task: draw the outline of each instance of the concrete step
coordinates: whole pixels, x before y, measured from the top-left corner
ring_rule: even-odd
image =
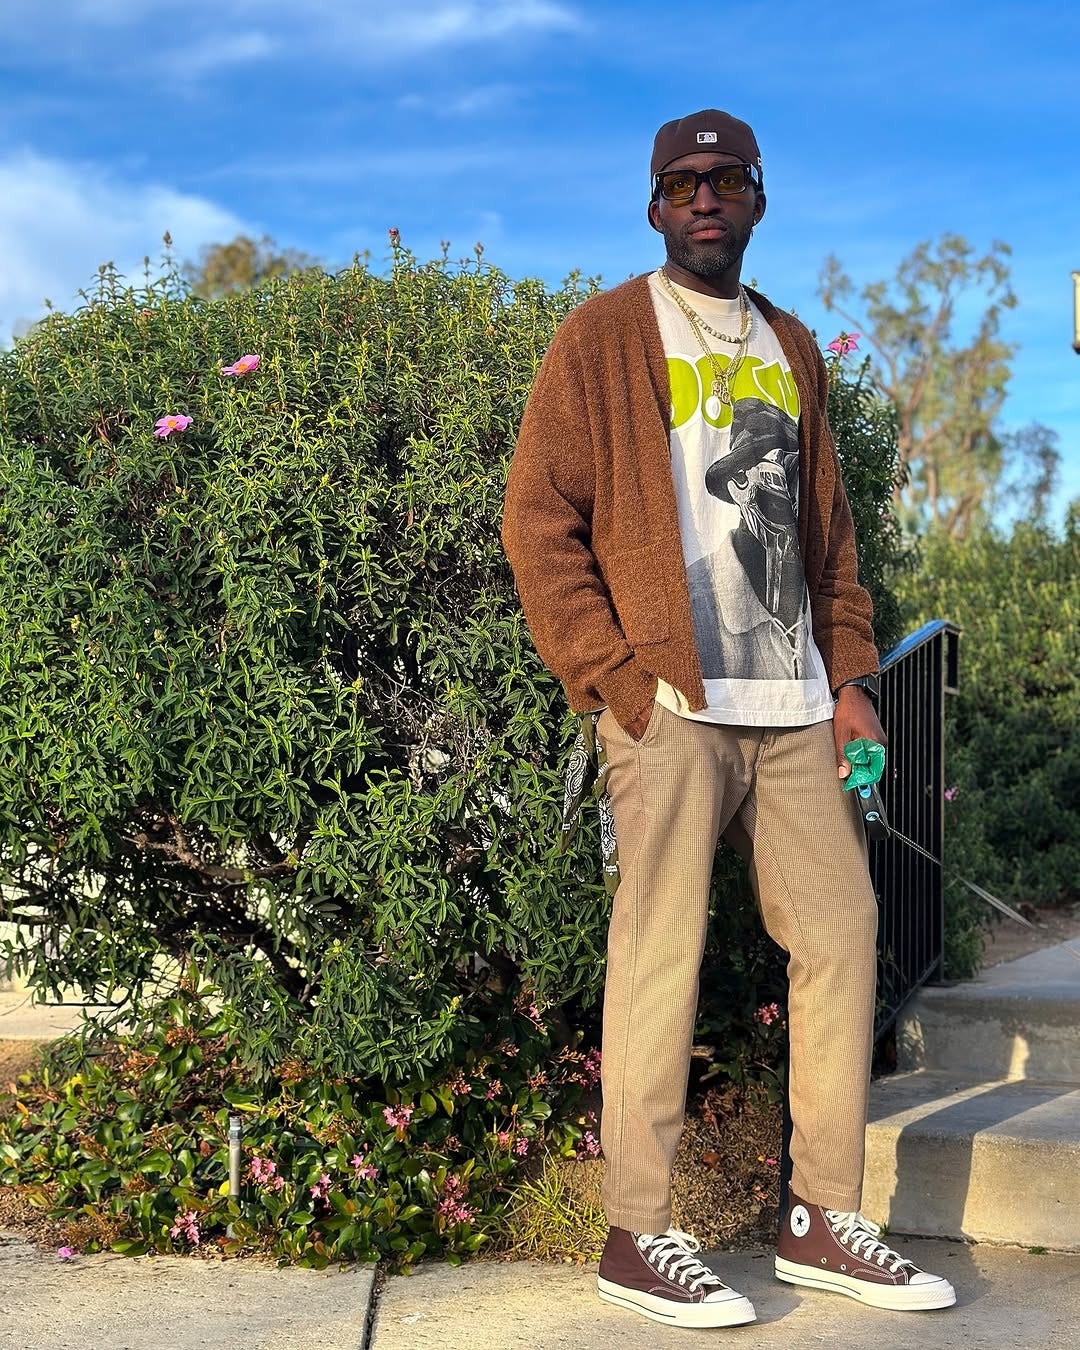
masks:
[[[898,1067],[903,1071],[927,1070],[951,1072],[990,1080],[1041,1079],[1080,1082],[1080,943],[1066,942],[988,970],[974,980],[953,986],[931,986],[919,991],[899,1017],[897,1025]]]
[[[1008,1243],[1080,1252],[1080,1084],[1025,1080],[977,1081],[939,1072],[923,1070],[884,1077],[872,1084],[862,1210],[869,1218],[886,1221],[891,1232]]]

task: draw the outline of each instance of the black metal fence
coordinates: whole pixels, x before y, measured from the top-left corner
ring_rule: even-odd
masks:
[[[934,619],[904,639],[881,660],[880,719],[889,742],[886,769],[880,787],[889,823],[939,860],[942,856],[946,783],[944,755],[945,695],[957,693],[959,628],[947,621]],[[878,1036],[888,1028],[905,1002],[923,984],[941,978],[944,946],[944,905],[942,868],[896,838],[870,845],[870,871],[879,900],[879,977],[875,1031]]]

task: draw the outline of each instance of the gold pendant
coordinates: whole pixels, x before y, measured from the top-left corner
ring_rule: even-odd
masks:
[[[713,380],[711,385],[712,395],[706,402],[705,411],[710,418],[715,420],[719,417],[722,404],[731,402],[730,389],[725,375],[718,375]]]

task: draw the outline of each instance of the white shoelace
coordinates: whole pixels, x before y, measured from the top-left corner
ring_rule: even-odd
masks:
[[[638,1245],[647,1260],[657,1268],[661,1274],[696,1293],[702,1285],[711,1284],[723,1287],[723,1282],[705,1265],[692,1254],[700,1250],[700,1243],[688,1233],[669,1228],[666,1233],[656,1236],[638,1235]]]
[[[841,1241],[855,1254],[868,1262],[875,1261],[883,1269],[887,1260],[892,1260],[891,1273],[895,1274],[902,1265],[913,1265],[897,1252],[879,1239],[881,1227],[866,1219],[860,1212],[844,1212],[824,1210],[826,1217]]]

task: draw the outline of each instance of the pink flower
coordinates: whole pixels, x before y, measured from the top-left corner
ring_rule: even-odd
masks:
[[[439,1202],[437,1206],[438,1212],[445,1216],[451,1223],[470,1222],[475,1218],[475,1209],[448,1198]]]
[[[443,1183],[442,1191],[445,1196],[452,1197],[462,1197],[467,1193],[468,1189],[467,1184],[463,1178],[452,1173],[447,1175]]]
[[[165,415],[155,423],[155,437],[166,438],[173,431],[185,431],[194,419],[186,415]]]
[[[500,1147],[507,1148],[511,1145],[512,1135],[510,1131],[499,1131],[496,1135],[497,1142]]]
[[[597,1157],[600,1153],[600,1143],[592,1130],[586,1130],[578,1145],[576,1152],[578,1158]]]
[[[76,1253],[76,1249],[70,1246],[62,1246],[57,1251],[56,1255],[59,1260],[67,1261],[72,1259]]]
[[[769,1026],[781,1020],[781,1011],[778,1004],[774,1002],[767,1005],[762,1005],[754,1014],[754,1018],[763,1024]]]
[[[260,363],[260,356],[256,354],[247,354],[240,357],[236,362],[229,366],[221,367],[221,374],[234,376],[247,374],[257,369]]]
[[[383,1109],[383,1114],[387,1124],[396,1129],[404,1130],[408,1125],[415,1108],[411,1104],[396,1109],[388,1106]]]
[[[493,1079],[485,1094],[486,1100],[492,1100],[496,1098],[502,1090],[501,1080]]]
[[[174,1237],[183,1236],[194,1246],[198,1246],[201,1240],[197,1222],[198,1217],[196,1211],[188,1211],[182,1215],[178,1216],[175,1223],[169,1230],[170,1236]]]
[[[366,1180],[375,1180],[378,1175],[378,1168],[367,1163],[367,1155],[356,1154],[350,1161],[357,1179]]]
[[[770,1166],[774,1166],[778,1165],[777,1159],[773,1158],[766,1158],[765,1160],[766,1164]]]
[[[838,337],[828,344],[827,350],[833,352],[842,357],[849,352],[858,349],[857,339],[861,336],[858,332],[848,333],[842,331]]]
[[[528,1140],[524,1137],[519,1138],[514,1146],[514,1152],[522,1157],[528,1153],[529,1145]]]
[[[945,789],[944,794],[945,800],[950,802],[955,799],[959,792],[959,788],[956,786]]]
[[[471,1222],[475,1217],[475,1209],[465,1205],[464,1201],[468,1194],[468,1185],[462,1178],[451,1174],[446,1177],[442,1187],[442,1197],[437,1206],[437,1210],[452,1223]]]
[[[310,1188],[313,1198],[327,1200],[327,1190],[331,1183],[331,1177],[327,1174],[322,1174],[316,1184]]]
[[[586,1079],[586,1086],[592,1088],[601,1078],[601,1050],[593,1049],[586,1055],[583,1067]]]
[[[251,1179],[257,1183],[278,1192],[282,1189],[285,1183],[283,1178],[277,1172],[275,1163],[256,1155],[250,1163],[249,1172]]]

